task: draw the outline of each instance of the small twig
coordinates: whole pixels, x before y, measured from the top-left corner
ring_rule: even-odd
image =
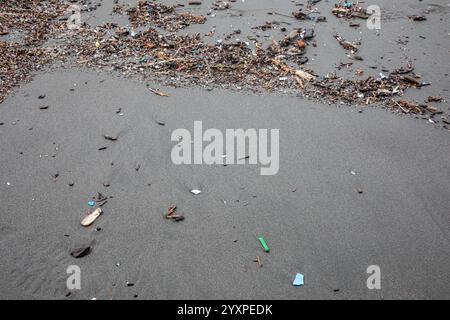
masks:
[[[170,96],[166,93],[158,91],[152,88],[148,88],[151,92],[159,96],[164,97],[168,97]]]
[[[256,260],[253,261],[256,262],[257,262],[259,267],[261,268],[262,266],[261,260],[259,256],[256,256]]]

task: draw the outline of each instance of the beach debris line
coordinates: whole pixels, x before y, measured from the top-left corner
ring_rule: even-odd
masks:
[[[312,3],[310,2],[308,6],[306,11],[305,11],[301,8],[297,11],[296,12],[292,12],[292,14],[296,19],[301,20],[310,20],[316,22],[326,22],[327,20],[328,19],[324,16],[320,15],[320,14],[317,9],[318,8],[313,8],[312,4],[313,5],[320,1],[316,1],[318,2]],[[273,13],[276,14],[278,13]]]
[[[442,102],[443,98],[444,97],[438,96],[429,96],[428,98],[428,102]]]
[[[212,89],[216,87],[230,89],[273,92],[277,91],[289,94],[300,93],[303,97],[324,102],[328,104],[382,105],[396,112],[404,113],[405,108],[392,101],[393,96],[402,96],[407,88],[420,88],[431,84],[420,80],[419,74],[413,74],[411,64],[404,70],[394,70],[381,78],[363,77],[367,72],[359,66],[356,71],[358,78],[346,78],[333,71],[318,75],[311,66],[305,68],[309,60],[306,54],[310,46],[317,47],[314,28],[294,27],[288,31],[289,23],[279,29],[285,34],[265,45],[258,37],[246,37],[250,42],[235,38],[242,30],[234,30],[231,37],[225,37],[212,43],[208,35],[184,32],[180,35],[175,32],[192,24],[204,23],[207,18],[184,11],[184,5],[167,6],[157,1],[141,1],[118,14],[128,15],[132,26],[120,26],[114,22],[97,25],[84,24],[78,30],[69,30],[63,25],[67,22],[60,19],[68,7],[64,0],[53,0],[44,2],[0,2],[0,23],[5,30],[26,35],[25,44],[0,40],[0,69],[4,71],[0,91],[0,104],[17,84],[31,80],[32,73],[49,64],[61,63],[66,67],[77,66],[82,62],[87,68],[114,70],[125,77],[138,78],[142,81],[152,80],[174,86],[197,85]],[[353,18],[368,19],[367,11],[356,1],[338,1],[331,12],[339,18],[348,18],[353,25]],[[303,11],[294,12],[298,19],[309,19],[317,21],[320,12],[314,7],[319,1],[312,0],[307,2]],[[358,51],[359,43],[349,41],[338,35],[337,40],[347,50],[353,52],[349,58],[353,60],[363,60],[354,53]],[[233,1],[215,1],[212,8],[228,8]],[[273,21],[262,27],[251,27],[258,30],[271,29],[280,24]],[[160,97],[168,97],[168,94],[155,89],[148,89]],[[410,110],[411,113],[428,113],[427,108]],[[56,40],[49,49],[42,46],[50,39]],[[107,135],[106,140],[117,141],[117,137]],[[350,69],[352,62],[337,67]]]
[[[153,25],[171,32],[186,28],[192,24],[204,24],[206,21],[206,17],[199,15],[195,15],[188,12],[177,12],[177,9],[180,5],[169,6],[151,1],[140,0],[136,6],[129,9],[127,11],[130,20],[133,27],[139,27],[149,25]]]
[[[357,3],[345,1],[339,1],[332,10],[332,13],[339,18],[347,18],[349,19],[354,18],[367,19],[369,18],[369,14],[368,14],[366,9],[365,9]]]
[[[226,1],[218,0],[216,0],[212,5],[213,10],[226,10],[231,8],[231,6],[230,2]]]
[[[311,74],[308,73],[308,72],[298,69],[297,70],[290,67],[286,64],[277,59],[273,59],[272,62],[275,65],[281,68],[281,70],[282,70],[291,74],[301,79],[301,80],[312,81],[315,77]]]
[[[219,40],[214,44],[206,43],[200,34],[177,35],[173,33],[161,35],[157,30],[150,28],[139,33],[134,37],[121,37],[98,48],[85,43],[87,39],[100,40],[108,34],[120,31],[120,26],[104,25],[93,28],[85,28],[67,40],[63,39],[62,51],[68,50],[78,55],[78,59],[90,58],[89,66],[94,67],[114,66],[114,69],[131,76],[139,72],[139,76],[149,77],[153,75],[175,77],[178,84],[197,84],[210,86],[214,85],[255,90],[263,89],[268,91],[288,89],[296,91],[300,88],[305,96],[331,103],[373,104],[388,101],[386,95],[377,94],[377,89],[386,90],[385,81],[373,82],[371,78],[358,80],[346,79],[331,73],[321,77],[314,75],[314,72],[298,67],[309,61],[304,55],[314,36],[314,30],[309,28],[294,29],[280,40],[275,40],[265,49],[256,39],[254,51],[247,42],[239,41],[230,44]],[[406,88],[418,86],[407,81],[403,81],[396,75],[392,75],[389,79],[392,83],[393,88],[398,88],[399,94]],[[363,92],[358,89],[368,82],[373,88],[362,88]],[[150,88],[153,93],[164,96],[160,91]],[[114,51],[114,57],[110,56]]]

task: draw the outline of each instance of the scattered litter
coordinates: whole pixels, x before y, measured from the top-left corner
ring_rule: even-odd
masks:
[[[341,36],[339,34],[335,34],[334,36],[339,43],[344,49],[352,51],[354,53],[358,51],[358,43],[353,43],[346,40]]]
[[[96,203],[95,201],[89,201],[88,204],[88,206],[93,207],[97,204]]]
[[[332,13],[339,18],[347,18],[349,19],[354,18],[367,19],[369,18],[369,14],[368,14],[366,9],[359,5],[360,4],[344,1],[339,1],[339,3],[335,4],[335,8],[332,9]]]
[[[430,106],[432,105],[428,105],[427,104],[426,109],[430,114],[442,114],[443,112],[442,110],[436,107]]]
[[[198,195],[202,193],[202,191],[197,189],[194,189],[189,191],[194,195]]]
[[[214,10],[226,10],[231,8],[231,4],[227,1],[216,0],[213,4],[212,7]]]
[[[132,26],[135,27],[143,26],[147,24],[151,23],[170,32],[173,32],[187,27],[193,24],[202,24],[206,22],[206,18],[202,16],[192,14],[188,12],[182,12],[180,13],[176,11],[177,6],[169,6],[149,1],[139,1],[136,7],[131,8],[127,10]]]

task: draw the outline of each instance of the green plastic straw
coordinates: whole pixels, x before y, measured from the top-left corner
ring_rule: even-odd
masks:
[[[262,237],[258,238],[258,239],[263,247],[266,253],[269,253],[270,251],[270,250],[265,241],[263,237]]]

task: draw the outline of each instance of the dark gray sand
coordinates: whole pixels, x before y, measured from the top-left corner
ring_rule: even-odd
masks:
[[[329,106],[299,98],[272,94],[256,96],[248,93],[194,88],[170,88],[151,83],[151,87],[169,93],[167,98],[154,95],[142,83],[88,70],[56,70],[37,74],[32,82],[16,89],[0,107],[0,195],[0,299],[66,299],[66,268],[71,265],[81,266],[82,290],[73,291],[69,299],[167,299],[450,299],[449,215],[450,207],[450,132],[423,119],[395,115],[383,109],[352,106]],[[270,128],[280,129],[280,169],[278,175],[262,177],[257,165],[224,166],[190,165],[175,166],[170,159],[172,131],[178,128],[193,130],[193,120],[202,120],[204,128]],[[448,1],[397,1],[405,4],[401,9],[392,4],[386,9],[402,14],[400,19],[394,13],[381,32],[382,43],[370,43],[364,64],[381,63],[379,59],[395,41],[398,32],[427,35],[426,39],[410,41],[408,54],[416,57],[419,71],[434,85],[410,94],[423,99],[430,95],[447,95],[449,66]],[[98,191],[111,198],[104,207],[104,214],[88,229],[79,224],[89,208],[87,203]],[[336,54],[346,55],[334,42],[332,51],[318,50],[314,68],[320,72],[332,72]],[[438,3],[442,8],[421,26],[413,27],[403,14],[416,12],[431,3]],[[381,290],[368,290],[366,268],[377,264],[381,269]],[[81,260],[69,256],[72,249],[95,240],[92,252]],[[168,207],[175,204],[187,220],[177,223],[162,218]],[[344,27],[330,16],[328,24],[319,24],[318,37],[330,37],[328,29]],[[306,285],[300,288],[291,286],[296,273],[304,273]],[[263,235],[271,249],[269,254],[264,253],[257,239]],[[404,59],[393,52],[389,68],[395,67]],[[262,3],[256,14],[264,22],[267,10]],[[105,141],[103,134],[120,136],[117,142]],[[204,191],[195,197],[188,191],[193,187]],[[333,4],[324,0],[321,8],[328,8]],[[253,262],[260,255],[263,268]],[[438,106],[448,111],[449,104],[443,103]],[[158,125],[155,120],[165,121],[165,126]],[[115,113],[121,107],[123,115]]]
[[[163,88],[171,97],[164,98],[153,95],[144,85],[85,72],[70,71],[39,75],[2,106],[0,114],[5,125],[0,127],[2,137],[0,170],[1,236],[0,284],[3,298],[65,298],[65,269],[72,264],[80,265],[82,272],[82,290],[73,294],[74,298],[131,298],[136,294],[146,299],[217,298],[239,299],[390,298],[449,298],[449,192],[450,156],[449,133],[420,120],[395,116],[383,110],[373,109],[359,113],[357,108],[324,106],[293,97],[257,96],[221,91]],[[261,177],[258,166],[174,166],[170,157],[172,131],[178,128],[192,129],[194,120],[203,120],[204,128],[280,128],[280,170],[277,176]],[[104,208],[104,213],[92,228],[84,229],[79,223],[88,209],[87,202],[98,192],[113,197]],[[382,269],[382,291],[374,292],[366,288],[366,268],[374,263]],[[76,261],[69,256],[70,249],[97,239],[92,254]],[[166,209],[175,203],[187,219],[177,224],[162,218]],[[291,283],[297,271],[306,275],[306,287],[294,288]],[[256,238],[263,235],[271,248],[271,254],[264,254]],[[117,142],[106,142],[101,134],[120,134]],[[192,196],[189,188],[203,188],[203,194]],[[261,256],[263,269],[253,262],[257,254]],[[165,120],[166,126],[156,125],[154,118]],[[39,110],[40,104],[50,104],[50,110]],[[43,91],[47,94],[44,100],[36,99]],[[135,287],[126,287],[126,281],[135,282]],[[59,171],[57,183],[51,176]],[[109,146],[106,151],[97,151],[101,146]],[[103,182],[111,183],[109,189],[102,186]],[[122,107],[123,117],[115,114]]]

